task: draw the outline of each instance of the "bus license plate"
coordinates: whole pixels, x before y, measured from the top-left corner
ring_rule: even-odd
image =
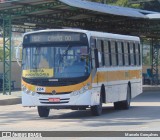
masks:
[[[60,102],[60,98],[49,98],[49,100],[48,98],[49,102]]]

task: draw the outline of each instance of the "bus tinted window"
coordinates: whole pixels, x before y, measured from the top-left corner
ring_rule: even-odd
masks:
[[[117,64],[117,60],[116,49],[116,45],[115,41],[111,41],[111,54],[112,62],[112,66],[116,66]]]
[[[129,43],[130,55],[130,65],[135,65],[134,52],[134,47],[132,42]]]
[[[141,65],[141,53],[140,44],[138,44],[139,56],[139,65]]]
[[[101,45],[101,40],[98,39],[97,42],[97,48],[99,53],[100,51],[101,56],[102,56],[102,52],[101,48],[102,50]],[[99,63],[99,66],[102,66],[102,57],[101,58],[101,63]]]
[[[92,68],[95,68],[95,58],[94,51],[96,44],[96,39],[92,38],[91,39],[91,43],[92,47],[91,51],[92,59]]]
[[[121,42],[117,42],[117,46],[118,54],[118,65],[121,66],[123,65],[123,57],[122,46]]]
[[[105,53],[104,57],[105,61],[105,66],[110,66],[110,47],[109,49],[110,45],[109,47],[109,41],[106,41],[105,39],[104,44],[104,55]]]
[[[135,42],[133,45],[133,49],[134,57],[135,65],[137,65],[136,56],[136,52],[135,48],[136,50],[135,46]]]
[[[102,66],[106,65],[105,64],[104,49],[104,42],[105,41],[101,40],[101,49],[102,53],[101,51],[102,55]]]
[[[141,65],[141,61],[140,52],[140,46],[137,42],[135,45],[135,51],[136,55],[135,53],[136,57],[137,66]]]
[[[103,40],[99,40],[98,38],[97,43],[97,48],[101,55],[101,63],[98,65],[103,66],[104,66],[105,62],[104,55],[104,45]]]
[[[128,48],[127,42],[124,42],[124,58],[125,66],[128,66],[129,65],[129,61]]]

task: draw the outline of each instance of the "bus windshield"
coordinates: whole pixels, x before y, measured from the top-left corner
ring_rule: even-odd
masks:
[[[68,78],[77,77],[88,76],[90,72],[90,66],[89,51],[88,46],[82,45],[43,45],[45,44],[37,46],[38,45],[27,45],[23,47],[23,58],[22,63],[23,77],[26,78]]]

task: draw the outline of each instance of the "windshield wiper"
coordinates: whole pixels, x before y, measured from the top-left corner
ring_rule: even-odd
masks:
[[[62,54],[59,62],[61,62],[63,59],[65,55],[66,55],[70,48],[72,48],[72,46],[68,45],[67,48],[63,54]]]

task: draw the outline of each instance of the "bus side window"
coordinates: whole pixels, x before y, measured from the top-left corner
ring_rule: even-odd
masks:
[[[106,65],[105,64],[104,49],[104,42],[105,41],[101,40],[101,45],[102,57],[102,66]]]
[[[141,53],[140,44],[138,43],[139,56],[139,65],[141,65]]]
[[[134,47],[132,42],[129,43],[130,53],[130,63],[132,66],[135,65],[134,52]]]
[[[129,60],[128,47],[127,42],[124,42],[123,46],[124,44],[124,58],[125,66],[128,66],[129,64]]]
[[[104,45],[103,40],[99,40],[98,38],[97,43],[97,48],[99,53],[100,51],[101,57],[101,62],[100,60],[101,64],[100,62],[99,66],[104,66],[104,62],[105,64],[104,59]]]
[[[115,47],[116,57],[116,65],[119,65],[118,60],[118,47],[117,49],[118,45],[116,41],[115,43]]]
[[[92,68],[96,68],[95,59],[94,49],[96,49],[96,39],[95,39],[91,37],[90,42],[91,50],[91,54],[92,64]]]
[[[118,64],[119,66],[123,66],[123,57],[122,46],[121,42],[117,42],[117,46],[118,54]]]
[[[111,56],[112,62],[112,66],[116,66],[117,64],[117,58],[116,55],[117,57],[116,52],[116,45],[115,41],[111,41]]]
[[[109,41],[105,40],[104,43],[104,56],[105,62],[105,66],[110,66],[111,64],[110,59],[111,61],[110,56],[110,46]]]
[[[111,52],[111,41],[108,41],[109,53],[110,66],[112,66],[112,58],[111,55],[112,57]]]
[[[137,42],[135,45],[135,49],[136,57],[137,66],[141,65],[141,58],[140,55],[141,57],[140,52],[140,46]]]
[[[135,65],[137,65],[136,56],[136,51],[135,44],[134,42],[133,47],[134,59]]]
[[[124,48],[124,44],[125,43],[121,42],[122,49],[122,53],[123,65],[125,65],[125,61]]]
[[[129,65],[131,65],[131,61],[130,54],[130,43],[129,42],[127,43],[128,49],[128,53]]]
[[[98,39],[97,41],[96,48],[98,49],[98,53],[99,51],[101,55],[101,60],[100,61],[101,63],[99,63],[100,68],[102,66],[102,55],[101,44],[101,40]]]

